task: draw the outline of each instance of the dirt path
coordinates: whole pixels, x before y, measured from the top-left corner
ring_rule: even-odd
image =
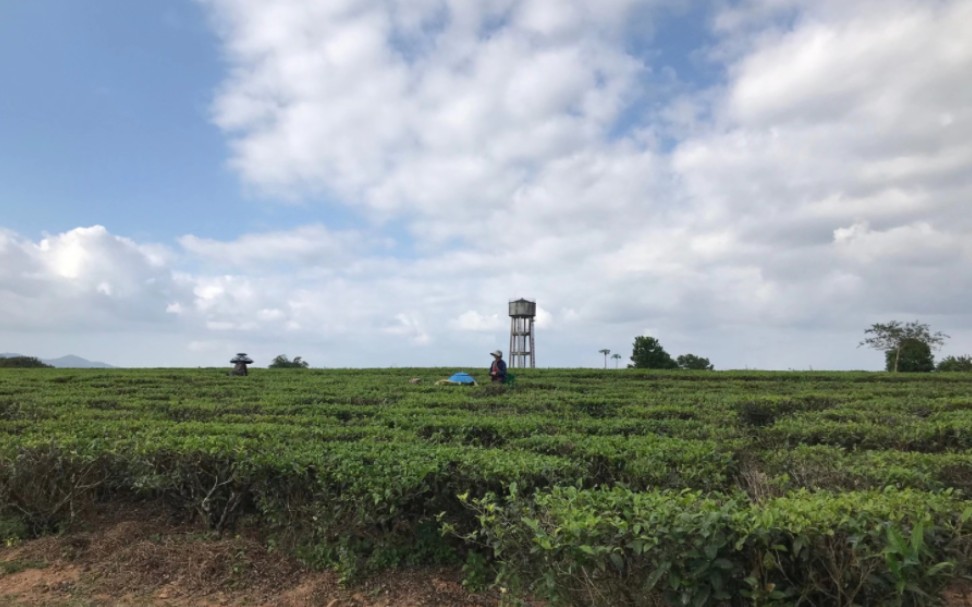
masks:
[[[307,571],[285,555],[269,552],[260,542],[246,537],[212,538],[191,529],[177,527],[142,510],[130,509],[124,512],[104,512],[84,526],[94,530],[43,538],[0,549],[0,605],[7,607],[215,607],[220,606],[285,607],[355,607],[496,606],[499,598],[494,593],[472,594],[462,587],[458,570],[398,571],[366,581],[356,588],[341,587],[334,573]]]

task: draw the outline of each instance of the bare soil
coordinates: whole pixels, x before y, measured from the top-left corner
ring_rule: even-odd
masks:
[[[460,571],[445,569],[397,570],[350,587],[341,585],[335,573],[310,571],[285,554],[268,550],[257,538],[243,535],[215,537],[191,527],[177,525],[145,507],[103,509],[82,526],[86,530],[33,540],[0,548],[0,605],[7,607],[311,607],[367,607],[496,606],[500,597],[494,593],[471,593],[462,586]]]

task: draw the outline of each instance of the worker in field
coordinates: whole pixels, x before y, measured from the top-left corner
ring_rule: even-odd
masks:
[[[248,372],[247,365],[253,363],[253,360],[248,357],[245,353],[239,353],[229,362],[235,365],[234,366],[230,374],[237,376],[247,376]]]
[[[505,362],[502,358],[503,354],[501,350],[496,350],[491,353],[493,357],[493,361],[490,367],[489,373],[492,382],[501,383],[505,383],[507,375],[507,366]]]

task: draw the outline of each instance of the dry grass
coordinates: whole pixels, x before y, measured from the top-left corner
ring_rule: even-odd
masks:
[[[259,607],[385,607],[478,606],[497,605],[497,597],[491,593],[471,594],[461,586],[457,570],[423,570],[395,571],[369,579],[352,588],[341,587],[334,573],[308,571],[288,556],[268,550],[256,535],[216,536],[188,526],[174,524],[145,504],[103,509],[84,524],[84,530],[55,537],[42,538],[0,550],[0,604],[12,607],[93,607],[97,606],[182,607],[248,606]]]

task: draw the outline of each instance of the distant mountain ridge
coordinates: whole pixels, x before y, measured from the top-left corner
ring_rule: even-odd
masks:
[[[66,355],[58,358],[48,359],[39,359],[44,363],[59,368],[115,368],[114,366],[103,362],[95,361],[91,361],[75,355]],[[0,358],[6,358],[22,356],[26,355],[14,353],[0,353]]]

